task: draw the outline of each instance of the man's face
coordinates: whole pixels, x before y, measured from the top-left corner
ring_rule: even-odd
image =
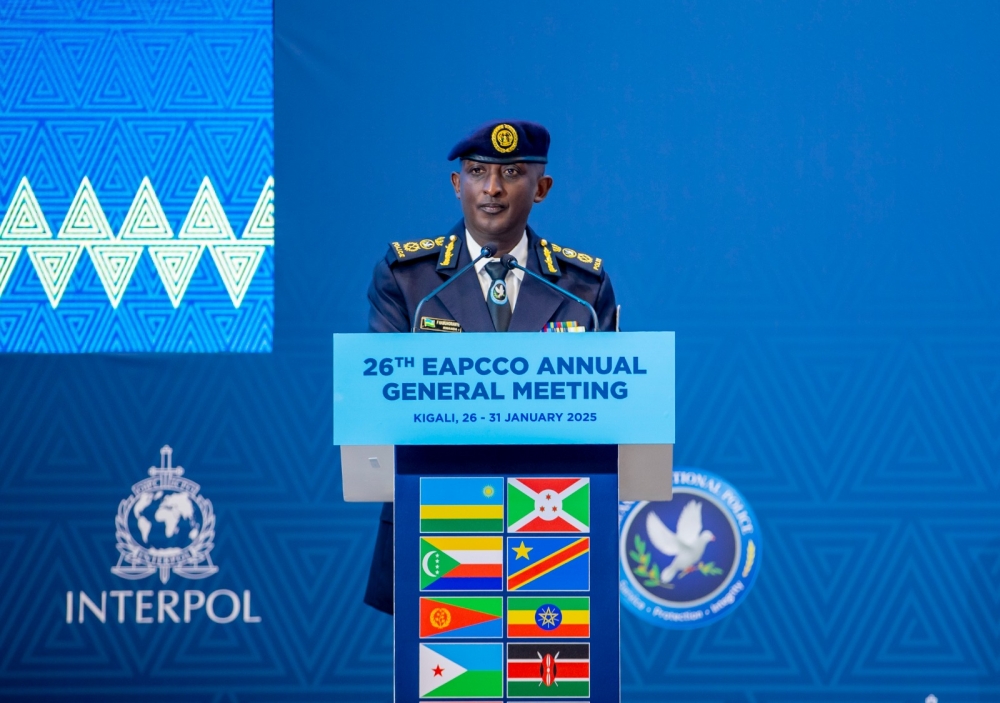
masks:
[[[460,173],[453,173],[451,178],[456,195],[461,201],[466,225],[477,239],[496,240],[502,245],[508,239],[519,239],[526,225],[532,204],[543,201],[552,185],[552,178],[545,175],[541,165],[522,162],[511,164],[491,164],[463,159]]]

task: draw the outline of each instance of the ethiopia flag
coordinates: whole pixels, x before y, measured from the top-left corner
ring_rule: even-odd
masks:
[[[590,520],[590,486],[588,478],[508,478],[508,506],[507,531],[513,533],[558,532],[569,532],[588,533]]]
[[[420,616],[419,637],[440,639],[461,638],[494,638],[498,639],[502,637],[502,620],[503,598],[498,597],[458,597],[442,598],[420,597]]]
[[[588,638],[590,634],[590,597],[549,597],[508,597],[507,632],[509,638],[562,638]]]
[[[420,478],[420,531],[424,533],[467,532],[502,532],[504,517],[503,478]]]
[[[589,537],[525,537],[507,537],[507,589],[527,591],[589,591]]]
[[[589,644],[547,643],[507,644],[507,694],[509,698],[544,698],[585,697],[590,695]]]
[[[503,696],[503,686],[502,667],[503,653],[501,644],[419,644],[419,697],[424,698],[439,698],[470,697],[499,698]]]
[[[503,537],[420,537],[420,589],[426,591],[498,591],[503,589]]]

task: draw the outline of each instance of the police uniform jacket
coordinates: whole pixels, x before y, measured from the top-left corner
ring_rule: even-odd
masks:
[[[469,252],[465,244],[465,225],[462,219],[445,237],[407,242],[392,242],[387,255],[376,264],[368,294],[370,304],[369,327],[370,332],[411,332],[417,305],[423,297],[470,262],[480,252]],[[528,260],[519,264],[592,304],[596,310],[601,331],[614,331],[617,325],[615,296],[601,259],[543,239],[528,226]],[[494,332],[494,326],[475,269],[468,271],[421,308],[421,320],[432,320],[421,324],[421,331],[461,328],[461,332]],[[521,283],[508,332],[538,332],[553,323],[574,322],[589,329],[591,318],[587,308],[525,274]],[[367,604],[391,615],[393,607],[393,512],[391,502],[383,506],[365,598]]]

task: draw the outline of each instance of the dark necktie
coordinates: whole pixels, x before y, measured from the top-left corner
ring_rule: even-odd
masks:
[[[507,271],[501,262],[495,261],[486,264],[485,268],[492,280],[488,290],[487,303],[496,332],[504,332],[508,330],[512,315],[511,305],[507,293],[505,278]]]

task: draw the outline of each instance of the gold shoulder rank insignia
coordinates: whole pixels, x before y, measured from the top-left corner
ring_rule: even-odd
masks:
[[[437,253],[441,250],[445,240],[444,236],[436,239],[431,239],[427,238],[413,241],[403,242],[394,241],[390,243],[390,248],[395,257],[396,262],[406,262],[419,259]]]
[[[552,246],[546,239],[540,239],[537,244],[537,252],[542,273],[548,275],[557,277],[563,275],[557,259],[553,252]]]
[[[442,245],[437,267],[437,271],[451,270],[456,268],[463,243],[463,239],[453,234],[446,239],[442,236],[440,239]]]
[[[552,242],[546,242],[546,240],[541,240],[542,249],[550,249],[554,259],[571,264],[590,272],[594,274],[600,274],[603,263],[602,259],[568,247],[563,247]],[[543,271],[546,271],[546,266],[543,260],[542,265]]]

